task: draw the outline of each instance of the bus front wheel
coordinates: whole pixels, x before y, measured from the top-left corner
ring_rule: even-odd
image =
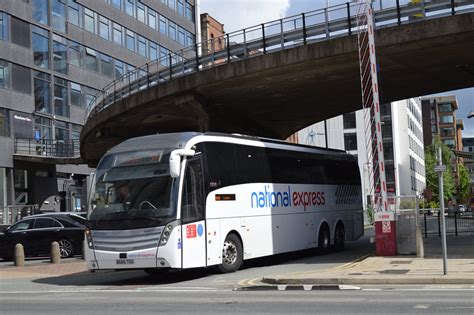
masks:
[[[237,235],[233,234],[229,234],[225,239],[222,251],[222,263],[218,266],[220,271],[224,273],[235,272],[241,267],[243,259],[243,247],[241,242]]]

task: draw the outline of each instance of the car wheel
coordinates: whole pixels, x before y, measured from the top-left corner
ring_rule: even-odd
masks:
[[[345,245],[345,231],[343,225],[339,224],[336,228],[334,242],[334,249],[337,251],[344,249]]]
[[[318,251],[321,253],[326,253],[329,251],[330,243],[330,238],[329,231],[327,227],[323,225],[320,229],[319,233],[318,242]]]
[[[72,242],[68,239],[62,239],[58,241],[60,253],[61,258],[69,258],[73,256],[74,254],[74,246]]]
[[[222,254],[222,263],[218,266],[220,271],[223,273],[228,273],[237,271],[241,267],[243,259],[243,247],[241,242],[237,235],[233,234],[229,234],[226,238],[223,245]]]

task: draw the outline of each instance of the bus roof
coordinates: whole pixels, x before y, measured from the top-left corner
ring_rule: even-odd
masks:
[[[283,145],[291,147],[298,147],[315,150],[320,150],[325,153],[342,154],[347,154],[344,150],[332,149],[314,146],[290,143],[282,140],[273,139],[254,136],[235,134],[230,134],[214,132],[207,132],[203,133],[199,132],[179,132],[177,133],[172,133],[158,134],[138,137],[129,139],[117,145],[108,151],[107,154],[130,151],[141,150],[144,148],[149,149],[167,148],[172,149],[184,148],[188,141],[197,136],[204,136],[223,137],[241,139],[255,141],[272,144]]]

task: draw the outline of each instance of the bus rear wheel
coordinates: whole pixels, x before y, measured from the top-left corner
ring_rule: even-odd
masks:
[[[344,228],[342,224],[338,224],[336,228],[334,242],[334,250],[338,251],[344,249],[345,245],[345,232]]]
[[[320,229],[319,233],[318,242],[318,251],[323,254],[328,252],[330,247],[330,238],[329,229],[325,226],[323,225]]]
[[[229,234],[225,239],[222,251],[222,264],[218,265],[219,270],[223,273],[228,273],[237,271],[241,267],[243,259],[243,247],[241,242],[237,235],[233,234]]]

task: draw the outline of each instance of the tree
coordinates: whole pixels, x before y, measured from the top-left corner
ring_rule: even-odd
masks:
[[[451,171],[451,162],[453,158],[453,154],[449,148],[449,147],[442,143],[438,137],[431,146],[426,147],[425,152],[425,156],[426,182],[427,188],[431,190],[434,199],[439,199],[439,188],[438,173],[434,171],[434,166],[438,164],[437,155],[437,148],[441,147],[442,153],[442,164],[446,166],[446,170],[443,174],[443,179],[444,183],[443,187],[444,191],[444,197],[445,201],[453,199],[455,192],[455,188],[453,175]]]
[[[465,166],[461,164],[459,166],[459,201],[462,202],[468,199],[468,198],[470,194],[470,176]]]

